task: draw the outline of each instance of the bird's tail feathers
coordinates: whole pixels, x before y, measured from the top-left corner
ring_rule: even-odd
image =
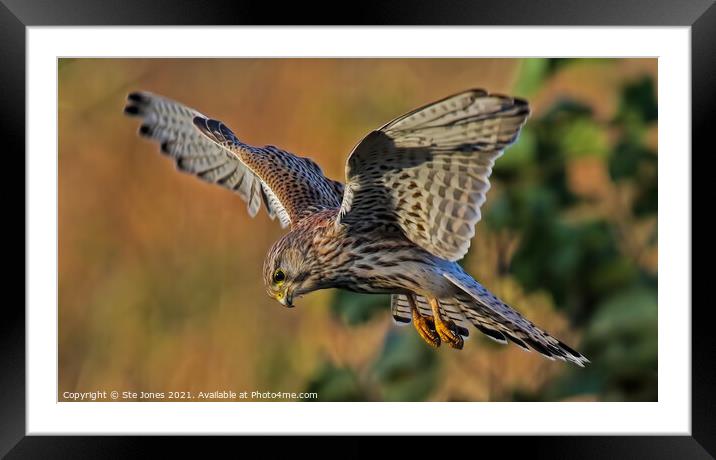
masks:
[[[479,330],[494,340],[503,343],[511,342],[526,350],[534,350],[551,360],[558,359],[571,362],[581,367],[590,362],[587,358],[564,343],[533,324],[514,309],[504,303],[468,275],[464,277],[458,277],[446,273],[447,278],[464,292],[456,296],[464,316]]]

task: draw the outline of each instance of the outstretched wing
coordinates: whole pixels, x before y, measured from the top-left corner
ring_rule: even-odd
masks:
[[[411,241],[437,256],[452,261],[461,259],[468,250],[489,186],[489,179],[495,159],[501,155],[504,149],[515,141],[529,113],[528,102],[511,97],[489,94],[481,90],[472,90],[449,97],[406,114],[365,137],[354,149],[348,160],[346,169],[347,181],[338,222],[349,225],[370,222],[377,224],[397,224]]]
[[[317,164],[310,159],[297,156],[273,146],[258,148],[243,143],[220,121],[198,116],[193,119],[194,124],[204,136],[226,151],[236,156],[260,179],[268,196],[271,207],[276,210],[282,222],[287,222],[293,226],[303,218],[321,209],[337,208],[340,204],[343,191],[343,184],[326,178]]]
[[[127,105],[124,110],[127,115],[141,117],[142,123],[138,133],[160,143],[161,152],[173,158],[180,171],[192,174],[207,182],[215,183],[236,192],[247,204],[249,214],[254,217],[263,203],[272,219],[278,214],[282,227],[287,226],[312,206],[318,208],[328,205],[338,207],[343,189],[342,184],[326,179],[313,162],[279,150],[273,147],[255,148],[241,143],[221,123],[208,120],[204,115],[182,104],[148,92],[129,93]],[[221,126],[233,141],[230,146],[223,135],[219,141],[212,132],[199,130],[194,123],[194,119],[207,121],[203,125]],[[302,183],[298,187],[302,192],[299,197],[292,197],[288,190],[293,186],[289,182]],[[319,191],[311,195],[311,187],[317,183]],[[275,180],[275,176],[283,177],[286,183]],[[273,187],[281,188],[277,194]]]
[[[174,159],[179,170],[196,176],[205,181],[223,186],[237,193],[247,204],[248,212],[252,217],[256,215],[263,201],[271,218],[275,218],[275,212],[262,189],[260,179],[232,153],[221,148],[204,137],[193,125],[194,116],[203,116],[198,112],[180,103],[146,92],[130,93],[124,111],[127,115],[140,117],[142,121],[138,134],[159,142],[161,152]]]

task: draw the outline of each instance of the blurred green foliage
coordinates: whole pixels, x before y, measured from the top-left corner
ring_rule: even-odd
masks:
[[[404,401],[419,401],[427,398],[436,384],[439,368],[436,355],[433,350],[424,346],[417,334],[392,331],[386,335],[382,351],[369,369],[369,380],[361,379],[357,372],[349,367],[339,367],[328,361],[322,363],[306,387],[306,391],[317,392],[321,401],[350,401],[373,400]]]
[[[411,333],[398,333],[393,331],[387,335],[383,351],[373,365],[375,380],[381,391],[382,399],[392,401],[419,401],[427,398],[437,381],[438,363],[436,356],[433,350],[425,346],[421,339],[411,331],[402,331]]]
[[[370,400],[369,394],[362,386],[355,372],[349,368],[339,368],[329,362],[324,362],[316,371],[315,376],[307,383],[306,392],[316,392],[319,396],[321,401],[325,402],[340,401],[361,401]]]
[[[316,391],[320,401],[613,400],[652,401],[657,399],[657,140],[656,59],[59,59],[59,393],[113,388],[138,391]],[[474,329],[463,351],[428,348],[410,325],[396,326],[389,315],[390,298],[323,290],[300,300],[298,308],[286,310],[265,295],[260,274],[265,251],[283,231],[263,214],[251,220],[237,196],[176,172],[155,146],[136,138],[137,125],[120,114],[127,92],[142,89],[172,97],[227,122],[244,141],[257,145],[274,144],[315,159],[330,177],[343,180],[346,154],[366,132],[415,107],[472,86],[527,99],[533,111],[518,141],[495,163],[491,186],[470,252],[460,263],[490,290],[544,328],[592,360],[585,370],[491,342]]]
[[[514,389],[508,399],[525,400],[552,400],[585,395],[606,400],[657,400],[657,298],[656,265],[641,265],[619,232],[629,232],[642,219],[655,219],[657,208],[656,146],[644,142],[646,132],[657,120],[656,92],[653,78],[647,76],[635,79],[625,78],[615,90],[619,99],[618,110],[608,118],[599,118],[586,100],[561,93],[530,118],[517,143],[496,162],[491,182],[499,184],[500,192],[491,194],[476,239],[488,232],[510,232],[520,237],[504,277],[512,277],[527,291],[546,291],[552,297],[556,310],[564,312],[574,325],[584,329],[584,337],[578,347],[593,363],[585,369],[566,368],[551,384],[532,392]],[[429,391],[425,386],[436,383],[437,379],[427,377],[439,372],[439,361],[428,357],[435,356],[418,340],[400,342],[399,353],[390,347],[396,338],[389,334],[386,338],[385,352],[378,356],[374,364],[377,376],[399,375],[400,386],[394,380],[376,379],[373,383],[387,400],[422,400]],[[515,86],[515,95],[531,98],[550,87],[550,79],[559,77],[572,66],[584,64],[585,60],[556,59],[548,60],[531,59],[524,61]],[[369,320],[375,315],[383,313],[386,301],[349,293],[336,293],[332,308],[349,326]],[[596,185],[594,193],[578,191],[570,181],[573,164],[585,158],[608,173],[602,177],[594,174],[586,180],[605,182]],[[631,193],[627,209],[617,213],[603,210],[626,198],[624,189],[617,188],[619,183],[627,184]],[[636,251],[656,250],[655,223],[651,234]],[[616,67],[616,60],[586,60],[588,64]],[[577,208],[586,208],[586,213],[578,219],[568,217]],[[480,256],[470,251],[468,259]]]
[[[338,318],[346,324],[351,325],[361,324],[371,319],[375,314],[379,314],[385,311],[386,305],[390,305],[390,296],[386,295],[356,295],[347,291],[340,290],[335,292],[331,306],[331,311],[334,316]]]

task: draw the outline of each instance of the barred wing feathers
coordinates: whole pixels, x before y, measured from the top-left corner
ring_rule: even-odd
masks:
[[[283,228],[314,210],[339,206],[343,192],[343,184],[325,178],[318,166],[311,160],[299,157],[271,146],[260,148],[250,146],[239,141],[223,123],[208,118],[199,112],[180,103],[148,92],[134,92],[129,95],[124,111],[126,115],[142,118],[139,134],[159,143],[161,152],[172,158],[180,171],[192,174],[205,181],[222,186],[237,193],[247,204],[248,213],[253,217],[257,214],[263,204],[272,219],[278,216]]]
[[[450,261],[460,260],[468,250],[489,186],[489,179],[495,159],[516,139],[529,113],[528,104],[523,100],[500,95],[491,95],[481,90],[472,90],[458,94],[408,113],[366,136],[354,149],[348,160],[346,170],[347,182],[338,221],[347,225],[369,221],[397,224],[408,239],[435,255]]]
[[[337,208],[340,204],[343,193],[343,184],[326,178],[318,165],[312,160],[298,156],[273,146],[253,147],[243,143],[220,121],[197,115],[193,121],[197,129],[209,140],[224,150],[236,156],[259,178],[268,197],[268,202],[277,213],[282,223],[294,225],[305,217],[323,209]]]
[[[275,216],[274,209],[270,206],[262,189],[260,180],[232,153],[221,148],[204,137],[193,125],[193,117],[202,116],[199,112],[180,103],[148,92],[135,92],[129,94],[124,112],[127,115],[141,118],[140,135],[160,143],[160,151],[174,160],[178,169],[183,172],[191,174],[207,182],[222,186],[236,193],[246,202],[249,215],[253,217],[259,212],[263,201],[272,220]]]

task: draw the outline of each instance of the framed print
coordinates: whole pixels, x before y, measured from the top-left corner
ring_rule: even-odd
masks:
[[[351,19],[304,19],[310,26],[297,26],[292,6],[275,14],[266,6],[212,2],[183,5],[83,5],[70,1],[46,5],[5,1],[1,9],[6,155],[25,171],[25,309],[10,304],[5,327],[2,452],[13,456],[130,454],[153,435],[474,435],[498,449],[503,435],[530,436],[522,452],[561,450],[576,456],[628,455],[633,449],[655,458],[708,458],[714,451],[712,338],[706,308],[691,305],[691,152],[705,143],[715,92],[711,83],[716,15],[712,2],[643,5],[627,1],[614,8],[574,2],[419,5],[366,8]]]

